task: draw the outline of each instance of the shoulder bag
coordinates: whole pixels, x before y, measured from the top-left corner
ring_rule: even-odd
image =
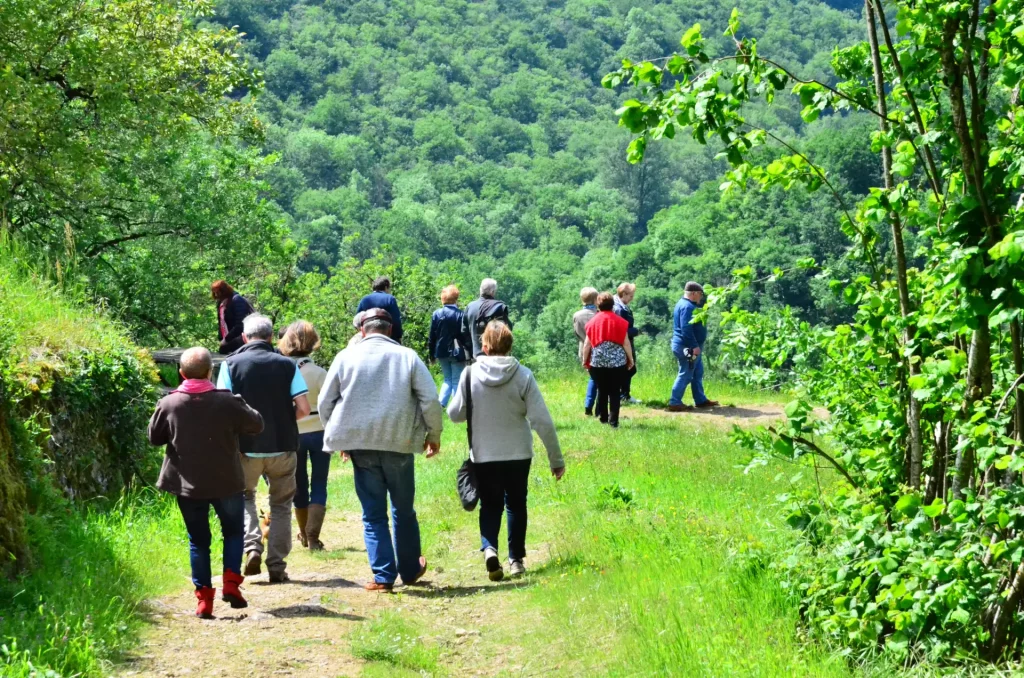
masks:
[[[467,431],[470,454],[460,467],[457,473],[457,489],[463,508],[467,511],[474,511],[478,503],[478,482],[475,470],[475,465],[471,458],[473,437],[472,430],[473,414],[471,376],[472,364],[466,368],[466,377],[465,382],[467,414]]]

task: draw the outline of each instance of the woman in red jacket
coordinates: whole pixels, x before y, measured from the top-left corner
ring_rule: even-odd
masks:
[[[630,370],[634,363],[630,342],[627,340],[628,322],[614,313],[614,298],[607,292],[598,295],[597,302],[598,313],[587,324],[585,329],[587,338],[583,348],[583,361],[597,387],[597,398],[596,413],[601,422],[610,424],[614,428],[618,427],[621,391]]]

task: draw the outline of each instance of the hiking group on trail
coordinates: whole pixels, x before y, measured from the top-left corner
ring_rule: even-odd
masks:
[[[402,345],[401,313],[388,277],[379,277],[359,303],[353,324],[357,332],[325,371],[309,358],[321,345],[314,325],[301,319],[283,329],[275,349],[273,323],[223,280],[210,286],[218,311],[220,352],[228,354],[214,382],[212,353],[200,346],[186,350],[180,360],[181,385],[159,401],[149,426],[149,442],[166,449],[157,487],[176,496],[189,538],[191,568],[199,617],[212,618],[215,594],[212,582],[210,508],[217,514],[223,538],[222,600],[239,609],[248,605],[239,588],[246,576],[259,575],[265,562],[270,583],[288,582],[286,568],[293,541],[291,515],[294,508],[299,544],[315,551],[325,548],[319,537],[326,517],[328,476],[333,453],[352,463],[355,491],[362,508],[364,540],[373,577],[363,588],[389,593],[398,579],[411,586],[427,573],[415,503],[415,455],[423,451],[428,459],[440,453],[443,407],[453,423],[466,422],[470,452],[457,480],[460,497],[467,510],[479,505],[479,530],[487,577],[496,582],[505,576],[498,545],[503,512],[507,523],[507,565],[513,578],[525,574],[528,481],[533,459],[533,431],[546,449],[551,474],[560,480],[566,471],[556,429],[533,372],[512,356],[513,336],[508,305],[497,299],[497,281],[482,280],[479,298],[460,311],[458,287],[451,285],[441,291],[442,306],[432,314],[427,350],[428,360],[440,363],[442,382],[439,393],[428,367],[414,350]],[[589,373],[584,412],[617,429],[621,402],[633,402],[629,386],[636,371],[634,339],[638,334],[630,308],[637,286],[623,282],[613,295],[588,286],[580,292],[584,308],[572,317],[580,363]],[[698,409],[718,405],[704,395],[702,353],[706,331],[693,312],[703,304],[703,288],[690,282],[675,311],[672,350],[680,365],[668,410],[683,411],[682,395],[690,384]],[[261,476],[269,487],[270,521],[265,533],[256,507],[256,490]]]

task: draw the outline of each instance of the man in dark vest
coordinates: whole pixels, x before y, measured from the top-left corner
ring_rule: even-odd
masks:
[[[484,331],[488,323],[494,320],[500,320],[512,329],[512,324],[509,318],[509,310],[505,302],[496,299],[497,283],[494,279],[486,278],[481,282],[480,291],[480,297],[469,304],[463,317],[463,330],[470,336],[473,347],[472,358],[476,358],[483,354],[481,339]]]
[[[243,332],[244,346],[233,353],[220,368],[217,386],[239,395],[263,417],[264,432],[253,436],[239,436],[245,484],[245,546],[246,556],[244,574],[248,576],[259,574],[263,547],[255,494],[260,477],[265,476],[268,482],[271,521],[268,538],[266,563],[271,584],[286,581],[286,560],[291,548],[291,507],[296,488],[296,455],[299,445],[297,421],[310,414],[306,384],[294,361],[277,353],[271,344],[273,329],[271,319],[255,314],[245,317]]]

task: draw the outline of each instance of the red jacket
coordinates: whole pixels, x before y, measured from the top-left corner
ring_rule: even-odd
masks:
[[[600,311],[587,323],[585,331],[592,348],[608,341],[621,345],[626,343],[629,323],[611,311]]]

